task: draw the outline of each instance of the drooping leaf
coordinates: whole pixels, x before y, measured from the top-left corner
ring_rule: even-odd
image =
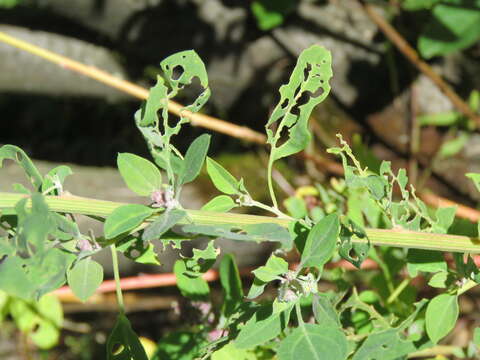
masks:
[[[103,267],[89,257],[77,262],[72,269],[67,272],[67,278],[68,284],[75,295],[84,303],[96,290],[103,280]]]
[[[194,180],[198,175],[204,163],[206,157],[210,142],[210,135],[206,134],[203,134],[193,141],[189,147],[184,158],[182,170],[178,176],[178,184],[181,185],[188,183]]]
[[[107,340],[107,360],[149,360],[142,345],[138,337],[133,330],[129,321],[124,314],[119,314],[116,323]]]
[[[336,327],[325,326],[314,324],[303,324],[291,332],[286,338],[282,340],[278,349],[278,356],[279,360],[293,360],[297,359],[308,360],[318,360],[328,357],[329,360],[345,360],[347,356],[348,345],[346,337],[341,330]]]
[[[67,176],[74,174],[70,167],[63,165],[61,165],[49,171],[45,176],[42,185],[42,193],[46,193],[48,189],[50,193],[54,190],[58,190],[55,192],[52,194],[59,194],[58,189],[62,187]]]
[[[280,334],[287,325],[290,317],[290,313],[294,305],[289,303],[276,303],[263,306],[255,312],[255,313],[240,330],[238,335],[234,342],[235,346],[240,349],[248,349],[264,343],[274,338]]]
[[[221,260],[219,269],[220,275],[220,281],[224,294],[224,298],[222,308],[222,313],[227,317],[231,316],[234,312],[238,305],[242,302],[243,294],[242,284],[237,266],[234,259],[233,255],[229,254],[225,254]]]
[[[40,190],[43,182],[43,177],[25,152],[21,149],[13,145],[5,145],[0,148],[0,168],[1,168],[5,159],[9,159],[14,161],[23,168],[27,177],[38,192]]]
[[[340,327],[340,323],[339,316],[332,303],[328,296],[324,294],[314,294],[312,302],[312,308],[315,319],[318,324],[323,326]]]
[[[302,253],[301,261],[299,266],[306,267],[314,266],[320,269],[330,258],[334,252],[340,227],[340,223],[337,214],[331,214],[324,218],[313,227],[310,232],[305,243],[305,246]]]
[[[458,300],[458,296],[454,294],[443,293],[433,298],[428,304],[425,316],[426,330],[427,334],[431,341],[435,344],[452,330],[458,318],[459,313]]]
[[[480,37],[480,28],[478,25],[480,22],[480,1],[475,0],[468,3],[468,6],[459,6],[458,4],[440,3],[435,5],[432,11],[432,16],[422,32],[418,40],[418,48],[422,56],[426,58],[430,58],[434,56],[443,55],[459,50],[463,49],[475,43]]]
[[[424,272],[431,272],[433,273],[441,271],[447,271],[447,264],[444,258],[443,253],[436,251],[425,250],[419,249],[409,249],[407,257],[407,269],[411,277],[416,277],[419,271]]]
[[[231,195],[235,195],[240,193],[239,186],[239,182],[223,167],[212,159],[207,157],[207,171],[213,183],[218,190],[226,194]]]
[[[217,196],[211,200],[200,209],[206,211],[219,212],[227,212],[232,209],[236,207],[237,205],[230,196],[224,195],[221,195]]]
[[[332,76],[330,52],[318,45],[313,45],[301,53],[287,85],[280,86],[280,100],[271,115],[266,125],[267,143],[271,145],[271,162],[296,153],[305,149],[309,142],[311,137],[307,127],[308,120],[314,107],[326,98],[330,90],[329,80]],[[281,134],[288,129],[288,138],[279,145]]]
[[[160,189],[162,184],[162,179],[161,174],[158,168],[148,160],[136,155],[128,153],[119,153],[117,159],[117,165],[121,175],[128,187],[134,192],[142,196],[150,196],[152,192]]]
[[[185,275],[186,270],[185,262],[181,260],[176,260],[174,267],[174,271],[177,281],[177,286],[180,290],[183,296],[187,297],[193,300],[204,300],[208,297],[209,293],[209,287],[207,282],[201,277],[195,277],[193,278]]]
[[[214,264],[220,252],[220,248],[215,248],[214,244],[214,240],[210,240],[206,248],[202,250],[194,248],[193,251],[193,256],[190,258],[184,258],[184,261],[186,269],[185,274],[190,277],[196,277],[200,276],[211,268]]]
[[[266,283],[272,281],[276,279],[281,275],[287,273],[288,269],[288,263],[283,259],[272,254],[267,261],[266,265],[260,267],[253,271],[255,277],[261,281]]]
[[[123,205],[115,209],[107,218],[104,225],[105,239],[111,239],[119,235],[134,229],[139,225],[147,218],[153,214],[154,210],[146,206],[138,204],[130,204],[126,205]]]
[[[150,241],[156,239],[158,239],[170,229],[179,222],[188,214],[183,210],[178,209],[174,209],[170,211],[166,211],[159,216],[155,221],[144,230],[142,237],[142,241]]]

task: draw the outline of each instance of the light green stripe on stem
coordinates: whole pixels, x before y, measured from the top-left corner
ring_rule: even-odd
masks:
[[[366,229],[367,235],[373,245],[381,245],[452,252],[480,253],[480,242],[478,238],[471,238],[467,236],[436,234],[400,230]],[[106,217],[116,208],[126,204],[124,203],[100,200],[66,195],[64,196],[46,196],[45,199],[51,211]],[[249,224],[274,223],[287,227],[289,220],[279,218],[241,214],[211,212],[196,210],[187,210],[188,217],[182,223],[188,223],[192,220],[196,225],[230,224],[240,226]],[[0,210],[11,210],[19,200],[27,196],[22,194],[0,192]],[[368,240],[355,238],[353,242],[364,242]],[[159,215],[154,215],[148,221],[152,221]]]

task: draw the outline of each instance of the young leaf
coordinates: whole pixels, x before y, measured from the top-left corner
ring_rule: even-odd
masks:
[[[121,234],[132,230],[142,223],[147,218],[153,214],[155,210],[143,205],[137,204],[127,204],[129,205],[124,205],[117,208],[109,215],[104,224],[104,233],[106,239],[111,239]]]
[[[142,236],[142,240],[149,241],[161,238],[161,236],[175,225],[180,221],[186,216],[186,211],[175,209],[170,211],[166,211],[159,216],[154,222],[145,229]]]
[[[205,211],[222,212],[227,212],[232,209],[236,207],[237,205],[233,200],[232,198],[226,195],[219,195],[211,200],[200,209]]]
[[[234,343],[237,348],[242,349],[248,349],[264,343],[274,338],[280,334],[287,325],[289,321],[291,311],[294,305],[289,303],[276,303],[273,305],[266,305],[261,307],[246,323],[241,329]]]
[[[52,192],[53,190],[57,190],[54,194],[58,194],[58,190],[56,186],[62,186],[67,176],[74,174],[69,166],[62,165],[53,169],[46,175],[42,184],[42,193],[46,194],[46,191]]]
[[[28,156],[23,150],[13,145],[5,145],[0,148],[0,167],[1,169],[4,159],[9,159],[14,161],[23,168],[27,177],[31,182],[36,190],[39,191],[41,188],[43,182],[43,178],[42,176]]]
[[[458,300],[458,296],[446,293],[443,293],[433,298],[428,304],[425,316],[426,328],[427,334],[431,341],[435,344],[452,330],[458,318],[459,313]]]
[[[271,255],[267,262],[265,266],[262,266],[253,271],[256,278],[263,282],[267,283],[276,279],[280,276],[288,272],[288,263],[283,259],[274,255]]]
[[[75,295],[84,303],[96,290],[103,280],[103,268],[100,264],[88,257],[88,258],[78,261],[74,266],[74,267],[67,272],[67,278],[68,284]]]
[[[222,310],[223,315],[227,317],[232,315],[237,307],[242,302],[243,294],[242,284],[237,266],[235,262],[234,257],[230,254],[225,254],[222,259],[219,266],[220,280],[224,295]]]
[[[312,324],[303,324],[290,333],[286,338],[282,340],[278,349],[278,356],[279,360],[293,360],[297,359],[308,360],[317,360],[327,358],[330,360],[345,360],[347,356],[348,345],[346,337],[338,327],[334,327]]]
[[[185,274],[186,270],[185,262],[181,260],[176,260],[174,267],[174,271],[177,281],[177,285],[181,292],[183,296],[187,297],[193,300],[204,300],[208,297],[209,293],[209,287],[207,282],[201,277],[192,278],[186,275]]]
[[[107,360],[149,360],[142,345],[138,337],[133,330],[128,319],[126,318],[124,314],[119,314],[115,325],[107,340]]]
[[[287,209],[289,214],[295,218],[298,219],[302,219],[309,214],[304,200],[297,197],[291,197],[287,198],[284,202],[284,205]]]
[[[338,215],[332,214],[324,218],[312,228],[307,238],[302,254],[301,261],[299,266],[304,268],[313,266],[320,269],[329,259],[332,255],[335,249],[340,226]]]
[[[231,195],[235,195],[240,193],[239,186],[239,182],[224,168],[219,164],[212,159],[207,157],[207,171],[213,183],[218,190],[226,194]]]
[[[199,174],[205,160],[209,146],[210,142],[210,135],[204,134],[194,140],[189,147],[184,158],[182,170],[178,176],[178,183],[180,186],[186,183],[193,181]]]
[[[311,136],[307,126],[312,109],[328,96],[330,89],[329,81],[332,76],[331,61],[331,55],[329,51],[319,45],[313,45],[300,54],[288,84],[281,86],[280,91],[281,98],[266,125],[267,143],[272,146],[270,158],[271,162],[304,150],[310,141]],[[282,133],[288,129],[288,138],[282,144],[278,145]],[[272,129],[275,123],[275,130]]]
[[[117,165],[121,175],[128,187],[134,192],[142,196],[150,196],[152,192],[161,188],[162,183],[162,179],[160,171],[155,165],[146,159],[130,153],[119,153],[117,159]]]

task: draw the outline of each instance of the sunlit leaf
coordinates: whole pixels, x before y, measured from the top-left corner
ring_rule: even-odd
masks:
[[[119,314],[116,323],[107,340],[107,360],[148,360],[146,353],[138,337],[133,330],[129,321],[124,314]]]
[[[187,297],[193,300],[204,300],[208,297],[210,290],[207,282],[201,277],[190,277],[185,274],[187,270],[185,262],[181,260],[176,260],[174,267],[174,271],[177,281],[177,286],[180,290],[183,296]]]
[[[139,225],[147,218],[153,214],[154,210],[146,206],[138,204],[129,204],[127,205],[123,205],[115,209],[107,218],[104,225],[104,231],[106,239],[110,239],[134,229]]]
[[[226,194],[233,195],[240,193],[239,188],[239,182],[223,167],[212,159],[207,157],[207,171],[213,183],[218,190]]]
[[[237,205],[230,196],[224,195],[221,195],[217,196],[211,200],[200,209],[206,211],[221,212],[227,212],[237,206]]]
[[[432,342],[436,344],[441,339],[447,335],[453,328],[458,318],[459,313],[458,300],[458,296],[454,294],[443,293],[433,298],[428,304],[425,316],[426,330],[428,336]]]
[[[210,142],[210,135],[204,134],[194,140],[189,147],[184,158],[182,170],[178,176],[178,180],[179,186],[189,182],[193,181],[199,174],[205,160],[209,146]]]
[[[74,267],[67,272],[67,276],[68,284],[73,292],[81,301],[85,302],[93,294],[103,281],[103,268],[100,264],[88,257],[75,263]]]
[[[117,159],[117,165],[121,175],[128,187],[137,194],[143,196],[150,196],[152,192],[161,189],[162,181],[161,173],[155,165],[146,159],[130,153],[119,153]]]

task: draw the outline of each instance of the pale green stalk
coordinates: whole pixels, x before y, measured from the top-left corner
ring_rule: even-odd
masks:
[[[116,251],[116,247],[113,243],[110,247],[112,257],[112,261],[114,276],[116,287],[116,292],[117,302],[121,313],[124,314],[125,312],[125,308],[123,298],[120,281],[119,268],[118,259]]]
[[[464,236],[426,233],[401,230],[366,229],[366,233],[372,245],[380,245],[452,252],[480,253],[480,239]],[[92,199],[67,195],[61,196],[46,196],[45,200],[51,210],[56,212],[80,214],[107,218],[116,208],[126,204],[123,203]],[[274,217],[258,216],[242,214],[226,213],[221,214],[214,212],[195,210],[186,210],[188,217],[180,222],[186,224],[191,221],[199,225],[230,224],[240,226],[251,224],[274,223],[287,228],[290,220]],[[12,211],[16,203],[27,195],[15,193],[8,193],[0,192],[0,211],[5,212]],[[369,240],[355,238],[351,240],[355,243],[365,243]],[[153,221],[158,215],[158,213],[149,218],[147,222]]]

